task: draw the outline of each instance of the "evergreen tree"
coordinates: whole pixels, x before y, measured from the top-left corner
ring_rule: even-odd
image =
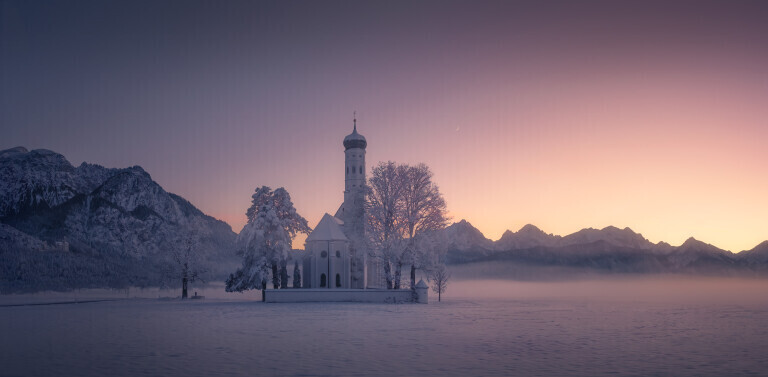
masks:
[[[293,277],[293,287],[296,288],[301,288],[301,275],[299,267],[299,263],[297,259],[294,264]]]

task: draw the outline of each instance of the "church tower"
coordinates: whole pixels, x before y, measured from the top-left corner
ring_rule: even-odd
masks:
[[[364,237],[365,233],[364,206],[366,177],[365,158],[367,143],[365,137],[356,131],[356,117],[353,121],[353,132],[345,137],[343,141],[345,157],[345,182],[344,201],[341,207],[341,213],[336,216],[342,219],[344,232],[350,241],[351,270],[351,288],[365,288],[366,276],[366,257]]]

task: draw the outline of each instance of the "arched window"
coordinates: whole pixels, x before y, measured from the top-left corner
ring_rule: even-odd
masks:
[[[336,274],[336,287],[341,287],[341,279],[340,274]]]
[[[349,174],[349,168],[347,165],[346,170],[346,174]]]
[[[339,250],[336,250],[336,257],[339,258],[341,257],[341,254]]]
[[[323,250],[321,253],[321,257],[324,258],[326,258],[328,255],[327,251]]]
[[[352,174],[356,173],[355,172],[355,168],[353,165],[352,170]]]
[[[321,274],[320,287],[326,287],[326,283],[327,277],[326,279],[326,274],[322,273],[324,274]]]
[[[361,165],[359,168],[359,173],[362,174],[363,172],[363,168]]]

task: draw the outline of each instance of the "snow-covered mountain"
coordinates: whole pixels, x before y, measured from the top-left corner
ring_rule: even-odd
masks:
[[[480,231],[464,219],[450,225],[434,236],[441,238],[441,244],[451,249],[466,250],[480,250],[489,251],[494,249],[493,241],[485,237]]]
[[[752,249],[743,251],[737,254],[736,255],[738,259],[748,264],[756,265],[763,264],[768,266],[768,241],[764,241]]]
[[[512,232],[509,230],[505,231],[501,238],[494,243],[497,250],[501,250],[524,249],[539,246],[557,246],[561,241],[562,237],[546,233],[535,226],[530,224],[529,223],[516,232]]]
[[[586,228],[564,237],[546,233],[533,225],[527,224],[517,232],[506,231],[499,240],[495,241],[495,245],[496,249],[502,251],[506,250],[523,249],[540,246],[551,247],[556,247],[573,245],[588,244],[600,241],[605,241],[612,245],[625,247],[647,249],[654,247],[654,244],[647,240],[640,234],[636,233],[629,228],[620,229],[612,226],[609,226],[602,229]]]
[[[62,204],[69,200],[79,193],[89,193],[110,176],[116,173],[117,169],[107,169],[98,165],[93,165],[84,163],[78,168],[73,167],[63,156],[49,150],[41,149],[30,151],[23,147],[17,147],[0,152],[0,218],[18,213],[26,209],[33,209],[43,207],[51,208]]]
[[[233,245],[236,235],[227,224],[206,215],[180,196],[167,192],[151,179],[150,175],[138,166],[122,169],[110,169],[97,165],[84,163],[75,169],[62,155],[46,150],[28,151],[22,147],[0,151],[0,222],[6,225],[0,229],[0,252],[4,263],[21,266],[24,262],[19,260],[40,257],[45,253],[57,252],[69,258],[57,257],[64,264],[92,264],[91,259],[103,258],[105,264],[122,262],[126,276],[133,283],[141,283],[142,278],[149,284],[162,263],[167,262],[169,252],[190,241],[194,242],[213,273],[221,273],[218,266],[233,259]],[[121,273],[105,267],[110,275]],[[26,247],[19,245],[20,240],[25,240]],[[3,237],[12,240],[3,243]]]
[[[677,272],[700,273],[726,273],[730,274],[760,270],[762,265],[768,265],[768,241],[747,252],[735,254],[691,238],[681,245],[676,247],[664,242],[654,244],[629,228],[622,229],[611,226],[600,229],[587,228],[562,237],[546,233],[533,225],[527,224],[517,232],[506,231],[498,241],[490,241],[468,222],[463,220],[433,235],[434,239],[443,239],[447,250],[449,263],[463,263],[487,261],[502,261],[541,265],[549,265],[599,269],[617,272]]]
[[[692,237],[685,241],[682,245],[672,250],[667,256],[667,260],[676,268],[682,268],[694,266],[699,267],[707,267],[723,265],[731,265],[735,264],[735,258],[733,253],[720,249],[712,245],[702,242]]]
[[[564,237],[559,244],[563,246],[592,243],[598,241],[605,241],[612,245],[633,248],[647,249],[652,248],[654,244],[647,240],[640,234],[633,231],[629,228],[620,229],[613,226],[609,226],[602,229],[586,228]]]

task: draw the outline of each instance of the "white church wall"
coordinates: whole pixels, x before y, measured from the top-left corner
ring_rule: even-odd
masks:
[[[307,247],[313,257],[310,265],[313,272],[309,273],[312,288],[329,288],[333,289],[340,288],[349,288],[350,273],[349,268],[348,243],[345,241],[312,241],[307,243]],[[337,287],[336,282],[336,276],[338,273],[341,287]],[[323,282],[323,276],[325,276],[325,282]]]
[[[417,297],[412,290],[406,289],[397,290],[375,289],[326,289],[314,288],[312,289],[280,289],[276,290],[268,289],[264,291],[264,296],[265,302],[279,303],[302,302],[355,302],[378,303],[404,303],[413,302],[428,303],[428,295],[426,290],[421,290],[422,296]]]

